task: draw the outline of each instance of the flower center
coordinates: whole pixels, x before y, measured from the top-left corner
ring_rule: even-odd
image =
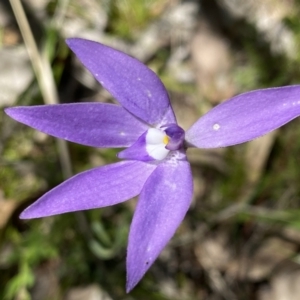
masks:
[[[184,138],[185,134],[184,130],[175,124],[168,124],[170,125],[165,125],[160,128],[149,128],[146,132],[142,134],[134,144],[129,147],[118,153],[118,157],[124,159],[131,159],[143,161],[162,160],[167,157],[170,151],[174,151],[179,150],[183,147]]]
[[[178,150],[182,147],[184,139],[184,130],[176,124],[171,124],[163,126],[159,129],[155,128],[150,128],[146,135],[146,150],[149,156],[157,160],[161,160],[165,158],[168,154],[170,150]]]
[[[165,128],[164,132],[165,132],[168,138],[168,142],[166,144],[166,149],[171,150],[179,150],[183,145],[185,134],[184,130],[176,124],[170,124],[162,127],[163,129]]]

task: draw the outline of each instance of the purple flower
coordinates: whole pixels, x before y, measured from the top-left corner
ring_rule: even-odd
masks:
[[[123,160],[113,164],[100,167],[78,174],[47,193],[23,212],[20,217],[26,219],[42,217],[74,211],[90,209],[114,205],[139,195],[139,199],[130,229],[127,257],[127,291],[131,290],[140,280],[173,235],[184,217],[191,203],[193,188],[191,169],[186,157],[187,147],[209,148],[222,147],[243,143],[263,135],[281,126],[300,115],[300,85],[258,90],[239,95],[217,106],[202,117],[186,132],[178,126],[170,103],[167,91],[157,75],[139,61],[119,51],[92,41],[74,38],[67,40],[68,46],[72,49],[79,59],[101,84],[120,102],[121,106],[103,103],[89,103],[49,105],[7,108],[6,112],[9,116],[20,122],[53,136],[81,144],[97,147],[126,147],[117,156]]]

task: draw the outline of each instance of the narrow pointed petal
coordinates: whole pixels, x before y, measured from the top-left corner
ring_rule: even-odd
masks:
[[[191,171],[189,163],[185,161],[170,160],[159,165],[149,178],[146,183],[141,193],[130,229],[127,258],[127,292],[133,289],[153,263],[167,243],[171,238],[182,221],[190,205],[192,197],[193,187]]]
[[[25,219],[37,218],[70,212],[104,207],[116,204],[127,200],[138,195],[142,189],[144,184],[153,171],[155,170],[156,166],[138,161],[126,161],[95,168],[79,174],[69,179],[47,193],[34,203],[22,212],[20,218]]]
[[[129,113],[123,108],[117,105],[101,103],[76,103],[72,104],[47,105],[7,108],[5,111],[10,117],[22,123],[53,136],[81,144],[96,147],[126,147],[134,143],[139,136],[149,128],[143,123]]]
[[[139,61],[122,52],[96,42],[77,38],[71,38],[66,41],[67,44],[82,63],[95,77],[120,103],[120,104],[134,115],[143,120],[149,124],[161,124],[162,120],[168,123],[172,123],[176,122],[174,114],[170,105],[167,91],[161,81],[155,73]]]
[[[300,85],[282,87],[258,90],[242,94],[232,98],[217,106],[202,117],[186,132],[186,141],[192,146],[200,148],[210,148],[223,147],[237,144],[252,140],[278,128],[300,115]]]

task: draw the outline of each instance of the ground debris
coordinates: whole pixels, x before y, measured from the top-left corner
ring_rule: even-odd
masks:
[[[91,285],[84,287],[77,287],[71,288],[65,297],[64,300],[112,300],[112,299],[100,286],[93,284],[95,285]]]

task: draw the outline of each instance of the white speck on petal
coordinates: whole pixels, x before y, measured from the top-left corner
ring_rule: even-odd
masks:
[[[125,136],[125,133],[124,132],[120,132],[121,137],[122,136]]]
[[[148,90],[147,89],[147,94],[150,99],[152,96],[151,92]]]
[[[102,86],[104,83],[103,81],[99,81]]]
[[[171,190],[175,191],[177,188],[177,184],[175,183],[173,183],[169,181],[165,181],[165,185],[170,187]]]
[[[141,78],[139,77],[136,79],[139,81],[141,81]]]
[[[213,130],[218,131],[220,129],[220,125],[217,123],[216,122],[213,126]]]

